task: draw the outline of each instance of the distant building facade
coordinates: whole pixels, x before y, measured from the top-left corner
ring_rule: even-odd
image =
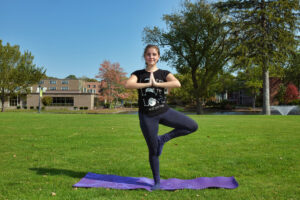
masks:
[[[78,109],[86,107],[90,110],[94,109],[94,103],[95,93],[89,93],[84,91],[85,81],[81,80],[73,79],[44,79],[40,81],[40,85],[33,85],[31,88],[31,93],[27,97],[27,107],[34,107],[38,106],[39,98],[39,86],[41,86],[43,92],[43,96],[48,96],[52,98],[52,104],[46,108],[51,108],[55,109],[64,107],[71,110]]]
[[[19,95],[15,97],[8,97],[5,101],[4,107],[7,108],[17,108],[17,107],[30,109],[37,108],[39,104],[39,100],[40,90],[39,85],[40,85],[43,92],[43,97],[48,96],[52,98],[52,104],[46,107],[48,109],[52,109],[65,108],[71,110],[82,109],[80,108],[92,110],[94,109],[94,102],[99,90],[100,83],[96,82],[92,82],[92,84],[83,80],[69,79],[43,79],[37,84],[30,87],[30,93],[26,95]]]

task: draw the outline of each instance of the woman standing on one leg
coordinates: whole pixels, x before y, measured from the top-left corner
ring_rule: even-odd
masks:
[[[168,107],[165,94],[167,88],[175,88],[181,86],[180,82],[168,71],[159,69],[156,64],[160,57],[160,53],[159,48],[155,45],[148,45],[144,51],[144,57],[146,64],[146,69],[138,70],[132,73],[130,78],[126,81],[125,87],[131,89],[138,89],[139,118],[140,122],[140,126],[147,144],[149,151],[149,160],[155,184],[151,189],[155,190],[160,188],[159,159],[163,147],[166,142],[176,137],[186,135],[197,130],[198,126],[197,123],[190,118],[183,114]],[[163,135],[158,136],[158,129],[159,123],[174,128],[173,130]]]

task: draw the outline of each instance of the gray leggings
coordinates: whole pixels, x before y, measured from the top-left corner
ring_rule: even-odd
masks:
[[[147,144],[149,152],[149,160],[154,180],[155,184],[160,183],[159,164],[159,157],[160,153],[159,150],[161,150],[164,143],[176,137],[186,135],[196,131],[199,128],[196,122],[187,116],[171,108],[170,108],[165,112],[156,116],[150,117],[140,112],[139,113],[140,126]],[[158,136],[158,129],[160,123],[166,126],[174,128],[173,130],[163,135]]]

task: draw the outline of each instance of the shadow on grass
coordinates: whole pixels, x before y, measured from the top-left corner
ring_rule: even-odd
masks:
[[[84,177],[87,173],[88,172],[78,172],[71,170],[64,169],[48,168],[29,168],[29,170],[36,171],[37,174],[40,175],[65,175],[76,178],[80,178]]]
[[[77,172],[70,170],[65,169],[47,168],[29,168],[29,170],[35,171],[39,175],[65,175],[76,178],[80,178],[80,179],[84,177],[87,181],[90,180],[95,180],[107,182],[112,184],[114,183],[131,184],[144,186],[149,187],[153,185],[146,183],[139,183],[140,179],[139,178],[131,177],[125,177],[114,175],[99,174],[83,172]],[[88,187],[86,186],[78,186],[81,187]]]

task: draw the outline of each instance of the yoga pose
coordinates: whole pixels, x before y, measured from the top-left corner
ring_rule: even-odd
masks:
[[[149,152],[149,160],[154,180],[154,184],[151,189],[156,190],[160,188],[159,157],[161,154],[164,144],[168,141],[176,137],[183,136],[196,131],[198,127],[197,123],[185,115],[169,107],[166,103],[166,94],[167,88],[172,88],[181,87],[180,82],[169,71],[158,69],[157,65],[156,65],[160,57],[160,49],[155,45],[147,45],[144,51],[144,57],[146,64],[146,69],[138,70],[132,73],[130,78],[126,82],[125,87],[131,89],[138,89],[138,98],[140,127],[147,144]],[[158,130],[159,124],[162,124],[174,128],[173,130],[163,135],[158,135]]]

